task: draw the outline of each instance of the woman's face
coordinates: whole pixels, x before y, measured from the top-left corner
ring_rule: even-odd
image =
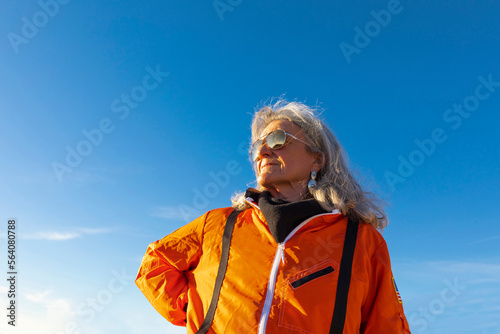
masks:
[[[256,164],[257,181],[259,185],[268,190],[276,197],[275,191],[287,193],[288,197],[292,194],[303,196],[307,190],[307,182],[309,181],[311,172],[320,170],[321,164],[321,159],[317,156],[320,154],[308,152],[306,144],[287,135],[287,142],[281,148],[274,150],[269,149],[265,144],[261,146]],[[289,133],[303,141],[307,142],[301,129],[295,124],[287,120],[277,120],[270,123],[261,134],[261,137],[275,130],[281,129]]]

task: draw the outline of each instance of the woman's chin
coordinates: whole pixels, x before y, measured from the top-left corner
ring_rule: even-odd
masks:
[[[274,188],[273,186],[274,182],[278,181],[276,179],[276,178],[271,175],[267,174],[262,174],[258,176],[257,181],[259,185],[263,188],[267,189]]]

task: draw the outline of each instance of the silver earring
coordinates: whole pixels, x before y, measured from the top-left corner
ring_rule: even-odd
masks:
[[[311,179],[308,183],[308,187],[309,191],[310,191],[315,188],[317,184],[316,180],[315,180],[317,175],[316,172],[317,171],[312,171],[311,174]]]

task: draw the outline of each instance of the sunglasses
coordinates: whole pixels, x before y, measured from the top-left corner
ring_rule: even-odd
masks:
[[[251,153],[251,157],[252,161],[257,161],[259,156],[259,151],[264,143],[268,148],[273,150],[277,150],[283,147],[286,143],[288,138],[287,136],[300,141],[309,146],[311,146],[307,143],[291,134],[279,129],[280,130],[275,130],[267,134],[256,141],[252,146],[250,151]]]

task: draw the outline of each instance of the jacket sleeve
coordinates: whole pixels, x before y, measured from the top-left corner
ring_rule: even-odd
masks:
[[[366,300],[362,308],[362,316],[361,333],[366,334],[410,334],[409,326],[403,310],[402,300],[398,291],[391,269],[389,254],[385,240],[377,249],[372,258],[372,266],[370,286]]]
[[[135,283],[158,312],[169,321],[175,325],[186,326],[186,311],[188,283],[185,273],[195,268],[200,258],[205,220],[207,213],[160,240],[150,244],[143,258]]]

